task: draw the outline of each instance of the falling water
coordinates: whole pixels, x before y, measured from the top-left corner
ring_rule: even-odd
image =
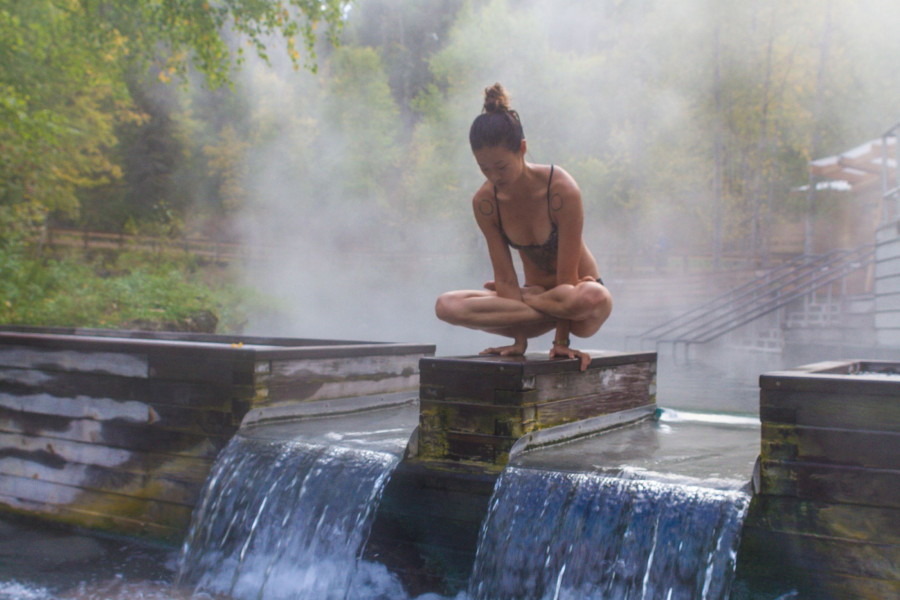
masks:
[[[238,435],[224,449],[210,475],[182,551],[178,580],[184,584],[195,585],[197,590],[238,599],[331,599],[361,597],[353,590],[372,577],[364,571],[378,566],[361,564],[359,560],[381,492],[399,457],[393,453],[299,442],[251,439]]]
[[[744,491],[711,489],[678,481],[652,480],[631,476],[549,471],[509,466],[499,478],[481,534],[469,595],[476,599],[503,598],[536,599],[727,599],[734,570],[742,520],[750,499]]]

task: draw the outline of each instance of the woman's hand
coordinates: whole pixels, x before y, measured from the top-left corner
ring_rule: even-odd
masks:
[[[554,344],[551,349],[549,354],[550,358],[559,358],[580,359],[580,370],[585,371],[591,362],[591,358],[590,354],[562,345],[558,345]]]

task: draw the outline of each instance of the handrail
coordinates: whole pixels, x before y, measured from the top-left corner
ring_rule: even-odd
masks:
[[[673,339],[658,339],[657,343],[672,343],[674,352],[679,344],[683,344],[686,352],[691,343],[706,343],[779,309],[796,300],[841,279],[853,272],[866,267],[874,260],[874,245],[865,245],[849,251],[843,251],[842,255],[817,268],[803,268],[792,280],[795,286],[785,286],[777,291],[792,290],[789,294],[780,294],[748,311],[743,310],[747,305],[746,301],[726,313],[716,316],[708,322],[692,329]],[[757,295],[756,300],[762,300],[768,293]],[[802,281],[809,276],[808,281]]]
[[[735,303],[747,298],[755,298],[759,296],[761,284],[766,289],[773,288],[778,289],[784,279],[795,273],[799,267],[810,267],[825,262],[841,251],[833,251],[827,254],[815,256],[801,255],[767,272],[764,276],[756,278],[705,303],[667,321],[651,328],[634,337],[640,340],[642,347],[644,341],[651,340],[658,341],[709,316],[710,313],[725,308],[731,309]]]
[[[847,257],[848,251],[841,250],[836,257],[831,254],[825,255],[826,261],[821,256],[807,264],[799,265],[794,271],[785,274],[766,287],[743,295],[738,303],[729,304],[727,311],[719,314],[699,325],[682,333],[682,337],[711,328],[718,321],[729,318],[736,314],[740,314],[746,309],[758,306],[760,301],[772,293],[779,294],[785,290],[793,289],[797,284],[801,284],[809,275],[822,270],[831,268]]]

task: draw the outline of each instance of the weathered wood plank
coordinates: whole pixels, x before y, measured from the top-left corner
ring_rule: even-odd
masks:
[[[831,369],[825,368],[821,371],[813,371],[801,370],[779,372],[761,375],[759,380],[761,390],[765,392],[797,393],[806,392],[814,392],[826,395],[845,395],[865,397],[879,396],[894,397],[900,377],[868,376],[864,374],[848,372],[848,367],[874,367],[880,363],[877,361],[869,361],[862,363],[828,363],[824,365],[834,365]]]
[[[536,378],[537,402],[555,401],[561,398],[599,396],[604,399],[620,397],[635,400],[641,397],[646,398],[656,391],[650,389],[655,380],[655,363],[639,363],[618,365],[613,367],[602,367],[584,372],[552,373]]]
[[[448,431],[446,435],[447,445],[447,458],[462,460],[473,460],[501,466],[507,462],[510,450],[517,439],[511,436],[492,435],[466,432]]]
[[[188,432],[144,425],[125,422],[100,422],[88,419],[72,419],[40,417],[18,413],[10,415],[4,409],[0,409],[0,433],[16,436],[36,436],[44,438],[49,445],[58,440],[98,444],[108,447],[132,451],[147,451],[179,456],[214,457],[230,438],[234,427],[218,431],[202,431]]]
[[[567,398],[538,405],[535,420],[537,424],[536,428],[540,429],[636,408],[653,404],[652,399],[648,399],[644,393],[644,402],[640,404],[638,395],[598,394],[585,397]]]
[[[820,537],[824,538],[900,546],[900,509],[849,504],[837,504],[781,496],[777,497],[760,495],[755,497],[752,517],[747,520],[760,530]]]
[[[269,388],[268,398],[257,396],[253,403],[254,407],[265,406],[287,402],[312,402],[331,399],[389,394],[401,391],[415,390],[418,383],[418,377],[414,375],[388,378],[379,378],[329,382],[319,381],[298,381],[295,385],[285,384],[280,388]]]
[[[799,536],[769,531],[744,524],[736,574],[737,585],[746,592],[731,595],[738,598],[775,598],[794,591],[802,598],[821,600],[851,600],[868,599],[877,600],[900,597],[900,583],[895,576],[871,577],[857,573],[846,573],[847,567],[843,565],[843,557],[850,555],[847,564],[856,564],[867,559],[865,554],[878,556],[878,550],[870,548],[862,557],[843,541],[830,548],[812,548]],[[816,551],[826,553],[824,557],[811,553]]]
[[[225,411],[231,411],[231,397],[241,397],[252,398],[254,391],[252,386],[236,386],[223,382],[212,382],[208,383],[131,378],[87,373],[42,371],[36,369],[0,368],[0,393],[19,396],[40,393],[62,398],[88,397],[107,398],[118,401],[132,401],[156,405],[169,405]]]
[[[148,355],[148,376],[155,379],[194,382],[226,383],[249,386],[253,385],[256,359],[250,351],[241,352],[237,350],[232,354],[217,352],[204,353],[188,347],[183,349],[177,348],[154,348]]]
[[[335,398],[363,396],[417,389],[419,382],[417,367],[419,356],[388,356],[363,357],[272,361],[270,373],[267,378],[268,397],[255,403],[278,403],[288,401],[312,401]]]
[[[207,443],[204,439],[200,441],[201,448],[177,456],[163,448],[161,453],[152,448],[144,451],[136,451],[105,446],[93,443],[82,443],[37,436],[25,436],[0,433],[0,471],[6,469],[6,460],[21,459],[53,469],[61,469],[71,466],[93,466],[119,469],[124,473],[139,475],[162,472],[175,479],[194,482],[203,481],[216,455],[204,454]]]
[[[900,565],[900,546],[892,544],[883,544],[827,538],[774,531],[754,531],[756,527],[753,523],[744,525],[747,537],[759,536],[765,539],[769,548],[778,547],[789,552],[792,569],[818,573],[820,577],[826,577],[830,573],[848,576],[889,581],[897,581],[898,565]]]
[[[48,516],[52,515],[55,520],[79,526],[111,530],[117,533],[147,536],[177,542],[181,540],[190,522],[193,507],[154,499],[138,499],[83,490],[78,493],[79,503],[73,506],[60,486],[36,480],[27,480],[0,474],[0,504],[15,512],[30,514],[37,512]]]
[[[855,391],[844,393],[833,391],[781,391],[763,389],[760,396],[760,419],[765,422],[821,427],[900,432],[900,404],[895,396],[866,394]]]
[[[760,460],[760,494],[791,497],[828,502],[843,503],[900,508],[900,470],[876,469],[786,461],[779,462],[767,460]]]
[[[148,378],[149,370],[147,355],[139,353],[63,350],[14,346],[0,346],[0,366],[51,371],[94,373],[139,378]]]
[[[458,431],[521,436],[534,428],[536,409],[532,406],[499,406],[491,404],[481,404],[454,401],[440,402],[420,400],[420,418],[434,418],[438,420],[434,423],[441,429]],[[498,431],[498,423],[502,423],[501,428],[505,431]]]
[[[512,372],[491,374],[456,372],[449,370],[432,367],[428,370],[420,373],[420,394],[423,399],[465,401],[470,401],[480,403],[493,403],[498,392],[505,393],[510,397],[517,397],[516,392],[526,392],[533,389],[533,380],[526,381],[521,377]],[[501,400],[500,403],[512,403],[512,400]]]
[[[90,492],[112,494],[127,502],[131,499],[142,500],[164,499],[171,503],[194,506],[199,498],[208,469],[192,479],[190,472],[180,473],[175,477],[165,474],[156,473],[152,468],[143,473],[135,472],[133,468],[117,468],[71,463],[59,468],[48,467],[25,456],[21,459],[8,457],[0,461],[0,475],[20,478],[25,482],[39,481],[43,484],[59,486],[54,498],[71,498],[67,504],[79,505],[82,492]],[[167,470],[173,471],[171,464]],[[22,483],[20,487],[28,484]]]
[[[44,397],[37,395],[18,397],[0,394],[0,428],[27,432],[63,432],[75,428],[77,423],[84,429],[90,429],[98,440],[101,432],[120,426],[130,426],[131,432],[144,431],[143,436],[166,436],[171,432],[197,435],[230,436],[236,431],[240,423],[231,412],[164,405],[134,403],[130,406],[123,403],[107,402],[103,399],[75,398]]]
[[[775,461],[794,461],[884,469],[900,469],[900,433],[892,432],[812,427],[802,427],[764,422],[761,428],[762,443],[761,448],[763,458]]]
[[[0,494],[0,505],[9,511],[30,516],[36,513],[52,514],[55,522],[72,525],[76,527],[107,531],[116,535],[131,535],[174,544],[180,543],[183,539],[186,528],[190,523],[191,512],[185,507],[174,507],[168,512],[173,513],[180,510],[184,514],[180,517],[171,519],[172,525],[161,524],[147,519],[134,519],[115,514],[104,514],[69,506],[53,506],[43,503],[32,503]]]

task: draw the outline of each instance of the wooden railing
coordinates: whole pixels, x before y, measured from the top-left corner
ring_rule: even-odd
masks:
[[[248,244],[220,241],[197,237],[168,237],[52,228],[47,230],[44,244],[51,247],[80,247],[86,249],[131,249],[156,252],[167,251],[181,252],[220,263],[261,260],[282,256],[292,248],[281,245]],[[648,254],[610,253],[596,252],[595,256],[603,276],[636,277],[653,277],[708,273],[716,271],[745,270],[764,268],[755,258],[736,254],[722,256],[720,269],[715,269],[712,254],[668,252],[664,257]],[[461,262],[476,264],[483,259],[488,266],[486,251],[477,249],[464,252],[445,252],[389,251],[356,248],[337,253],[344,259],[359,257],[382,260],[386,264],[415,262],[434,264]],[[776,265],[793,256],[772,254],[769,267]]]

